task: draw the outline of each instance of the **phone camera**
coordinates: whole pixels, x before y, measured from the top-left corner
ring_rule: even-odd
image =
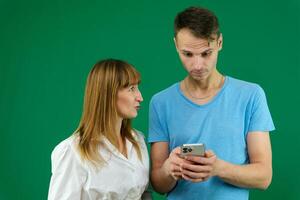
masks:
[[[183,153],[187,153],[188,152],[188,148],[185,147],[182,149]]]
[[[182,149],[183,153],[185,153],[192,152],[192,148],[188,147],[190,148],[187,147],[185,147]]]

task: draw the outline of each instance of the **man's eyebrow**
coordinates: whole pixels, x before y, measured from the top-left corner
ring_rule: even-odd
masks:
[[[213,51],[213,48],[209,47],[208,48],[198,54],[200,54],[205,53],[211,51]],[[185,49],[181,49],[180,51],[184,52],[188,52],[195,53],[190,50]]]
[[[190,50],[182,49],[179,51],[188,52],[192,52]]]
[[[209,48],[205,50],[201,53],[204,53],[209,51],[213,51],[213,48]]]

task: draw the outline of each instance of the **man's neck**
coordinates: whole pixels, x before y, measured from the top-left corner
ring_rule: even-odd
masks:
[[[212,76],[208,79],[199,81],[200,80],[195,80],[190,78],[192,77],[187,77],[182,81],[180,86],[185,96],[195,103],[201,105],[207,103],[212,99],[213,99],[215,95],[219,92],[223,85],[225,80],[224,76],[222,75],[219,72]]]
[[[219,89],[222,84],[220,84],[223,78],[222,74],[221,74],[217,71],[216,71],[208,77],[204,79],[200,80],[193,79],[192,77],[188,76],[185,79],[186,86],[190,91],[194,91],[205,92],[216,89]]]

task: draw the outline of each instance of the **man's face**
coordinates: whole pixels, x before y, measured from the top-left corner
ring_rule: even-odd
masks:
[[[199,80],[199,81],[207,79],[216,69],[217,59],[219,50],[221,50],[222,46],[222,34],[217,39],[217,36],[215,37],[216,39],[209,41],[208,40],[195,37],[188,29],[181,29],[177,34],[176,38],[174,38],[176,47],[183,65],[189,74],[191,78],[195,80]]]

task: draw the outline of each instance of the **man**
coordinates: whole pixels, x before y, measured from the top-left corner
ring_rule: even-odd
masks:
[[[177,83],[153,96],[150,104],[149,119],[149,141],[151,145],[151,158],[152,162],[151,181],[155,190],[160,193],[168,193],[167,199],[204,199],[241,200],[248,199],[250,188],[266,189],[270,184],[272,177],[272,156],[269,135],[269,131],[275,130],[268,107],[264,92],[259,85],[222,75],[216,68],[218,55],[223,43],[223,38],[220,32],[217,17],[209,10],[197,7],[190,7],[178,14],[175,20],[175,33],[174,42],[181,61],[188,74],[182,81]],[[204,143],[207,149],[204,156],[180,156],[180,145],[189,143]]]

